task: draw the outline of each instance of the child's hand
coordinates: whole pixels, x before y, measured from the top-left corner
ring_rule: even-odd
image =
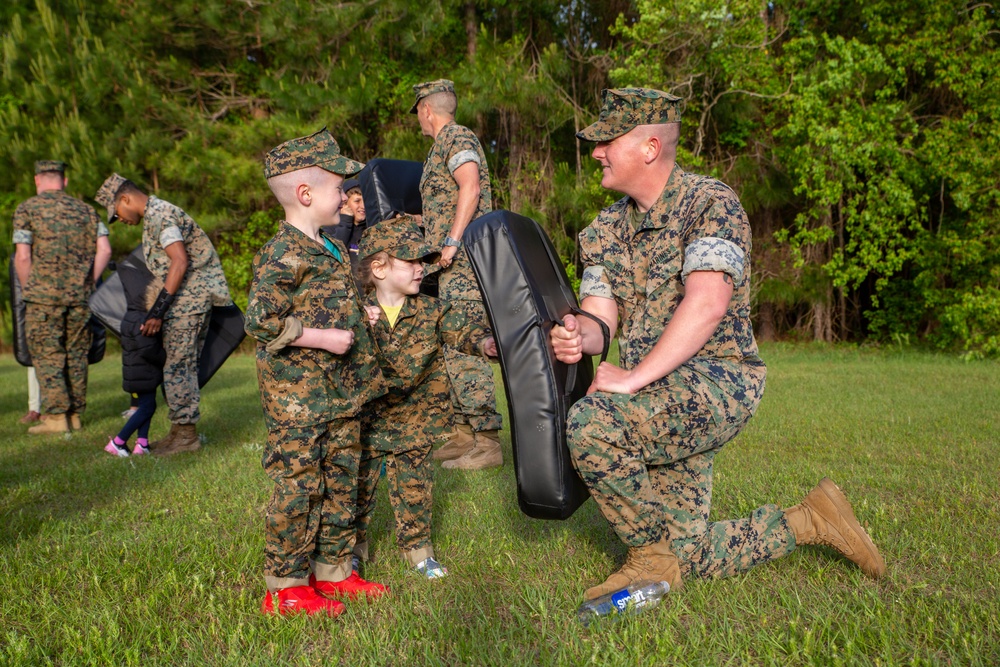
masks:
[[[494,337],[489,337],[482,342],[482,348],[485,355],[492,358],[496,358],[498,356],[498,352],[496,343]]]
[[[354,338],[354,332],[350,330],[346,330],[334,328],[328,330],[324,330],[324,342],[323,348],[335,354],[341,355],[346,353],[350,349],[353,344]]]
[[[378,306],[370,305],[366,305],[365,310],[368,317],[369,324],[373,326],[377,323],[380,317],[381,313],[381,308]]]
[[[334,328],[328,329],[304,328],[302,334],[291,344],[298,347],[304,347],[324,350],[339,355],[346,353],[353,346],[354,336],[353,331]]]

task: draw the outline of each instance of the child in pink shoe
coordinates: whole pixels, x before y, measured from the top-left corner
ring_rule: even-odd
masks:
[[[140,330],[162,286],[145,267],[135,267],[122,265],[119,271],[128,306],[120,328],[120,339],[122,351],[122,389],[137,398],[137,408],[116,436],[110,439],[104,450],[109,454],[120,457],[129,457],[128,441],[133,433],[137,433],[136,444],[131,453],[135,455],[149,454],[148,434],[152,418],[156,410],[156,392],[163,380],[163,367],[166,357],[160,335],[146,336]]]

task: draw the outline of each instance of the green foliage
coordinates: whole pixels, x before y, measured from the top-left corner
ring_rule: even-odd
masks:
[[[272,211],[258,211],[252,214],[245,224],[231,230],[224,236],[218,239],[216,243],[234,302],[245,312],[247,305],[249,288],[253,278],[252,262],[258,250],[277,232],[281,215],[280,209]]]
[[[235,2],[231,0],[9,0],[0,6],[0,159],[8,168],[0,172],[0,211],[6,225],[14,205],[34,193],[30,177],[33,160],[54,157],[69,162],[70,192],[88,200],[109,172],[116,171],[189,211],[218,241],[228,269],[238,273],[257,239],[240,228],[274,205],[261,173],[262,156],[278,142],[328,126],[351,157],[423,160],[430,143],[409,113],[413,84],[430,78],[451,77],[459,88],[458,120],[478,133],[487,152],[496,205],[532,216],[546,228],[568,266],[577,262],[576,235],[616,195],[599,188],[600,172],[574,133],[596,117],[600,89],[610,84],[661,87],[687,99],[679,161],[684,167],[719,177],[739,192],[754,229],[753,273],[757,300],[788,312],[811,313],[776,325],[778,335],[832,335],[812,319],[835,319],[832,338],[884,340],[905,332],[947,350],[993,355],[995,346],[979,328],[989,326],[1000,281],[1000,85],[1000,21],[994,7],[951,0],[762,2],[707,0],[665,4],[660,0],[452,0],[319,3],[302,0]],[[115,228],[111,239],[118,255],[135,245],[134,231]],[[0,337],[10,327],[0,318]]]

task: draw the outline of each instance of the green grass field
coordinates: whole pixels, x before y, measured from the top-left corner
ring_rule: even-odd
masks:
[[[1000,366],[914,352],[771,346],[762,349],[770,368],[766,396],[750,426],[717,457],[713,518],[738,518],[764,503],[794,504],[825,474],[840,483],[887,560],[888,576],[874,583],[831,550],[809,547],[731,580],[693,581],[656,608],[623,620],[582,627],[574,617],[584,589],[616,569],[625,552],[590,500],[567,522],[532,521],[518,511],[508,432],[505,467],[476,473],[436,470],[434,545],[451,576],[432,582],[409,575],[397,555],[383,486],[374,526],[376,563],[367,568],[367,577],[392,585],[392,597],[369,604],[352,604],[340,619],[262,617],[262,514],[270,488],[259,461],[265,435],[251,356],[232,357],[203,393],[203,451],[164,459],[114,459],[101,451],[127,404],[114,354],[92,368],[86,428],[69,438],[27,435],[16,419],[25,411],[25,371],[8,356],[0,358],[0,566],[6,587],[0,596],[0,665],[715,665],[993,665],[1000,662]],[[166,410],[161,400],[152,435],[166,433]]]

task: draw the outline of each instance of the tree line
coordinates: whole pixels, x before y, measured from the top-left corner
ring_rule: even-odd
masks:
[[[459,93],[458,121],[477,131],[487,152],[497,206],[528,215],[544,225],[572,274],[576,266],[576,234],[616,195],[601,190],[599,166],[574,134],[597,116],[601,88],[637,85],[665,89],[686,99],[679,164],[721,178],[739,193],[753,225],[754,322],[759,338],[918,343],[974,357],[1000,355],[999,77],[997,11],[990,3],[949,0],[802,0],[778,3],[756,0],[347,0],[334,3],[298,0],[7,0],[0,8],[0,162],[0,222],[9,240],[12,209],[33,193],[32,162],[48,157],[69,162],[70,191],[89,201],[104,178],[114,170],[189,211],[216,239],[236,300],[245,302],[250,259],[281,217],[261,175],[262,156],[278,142],[328,125],[348,155],[364,161],[376,157],[422,160],[429,146],[409,112],[413,84],[432,78],[452,78]],[[138,244],[137,230],[112,230],[117,255]],[[9,288],[3,284],[1,334],[10,341]],[[12,251],[0,245],[0,260]]]

